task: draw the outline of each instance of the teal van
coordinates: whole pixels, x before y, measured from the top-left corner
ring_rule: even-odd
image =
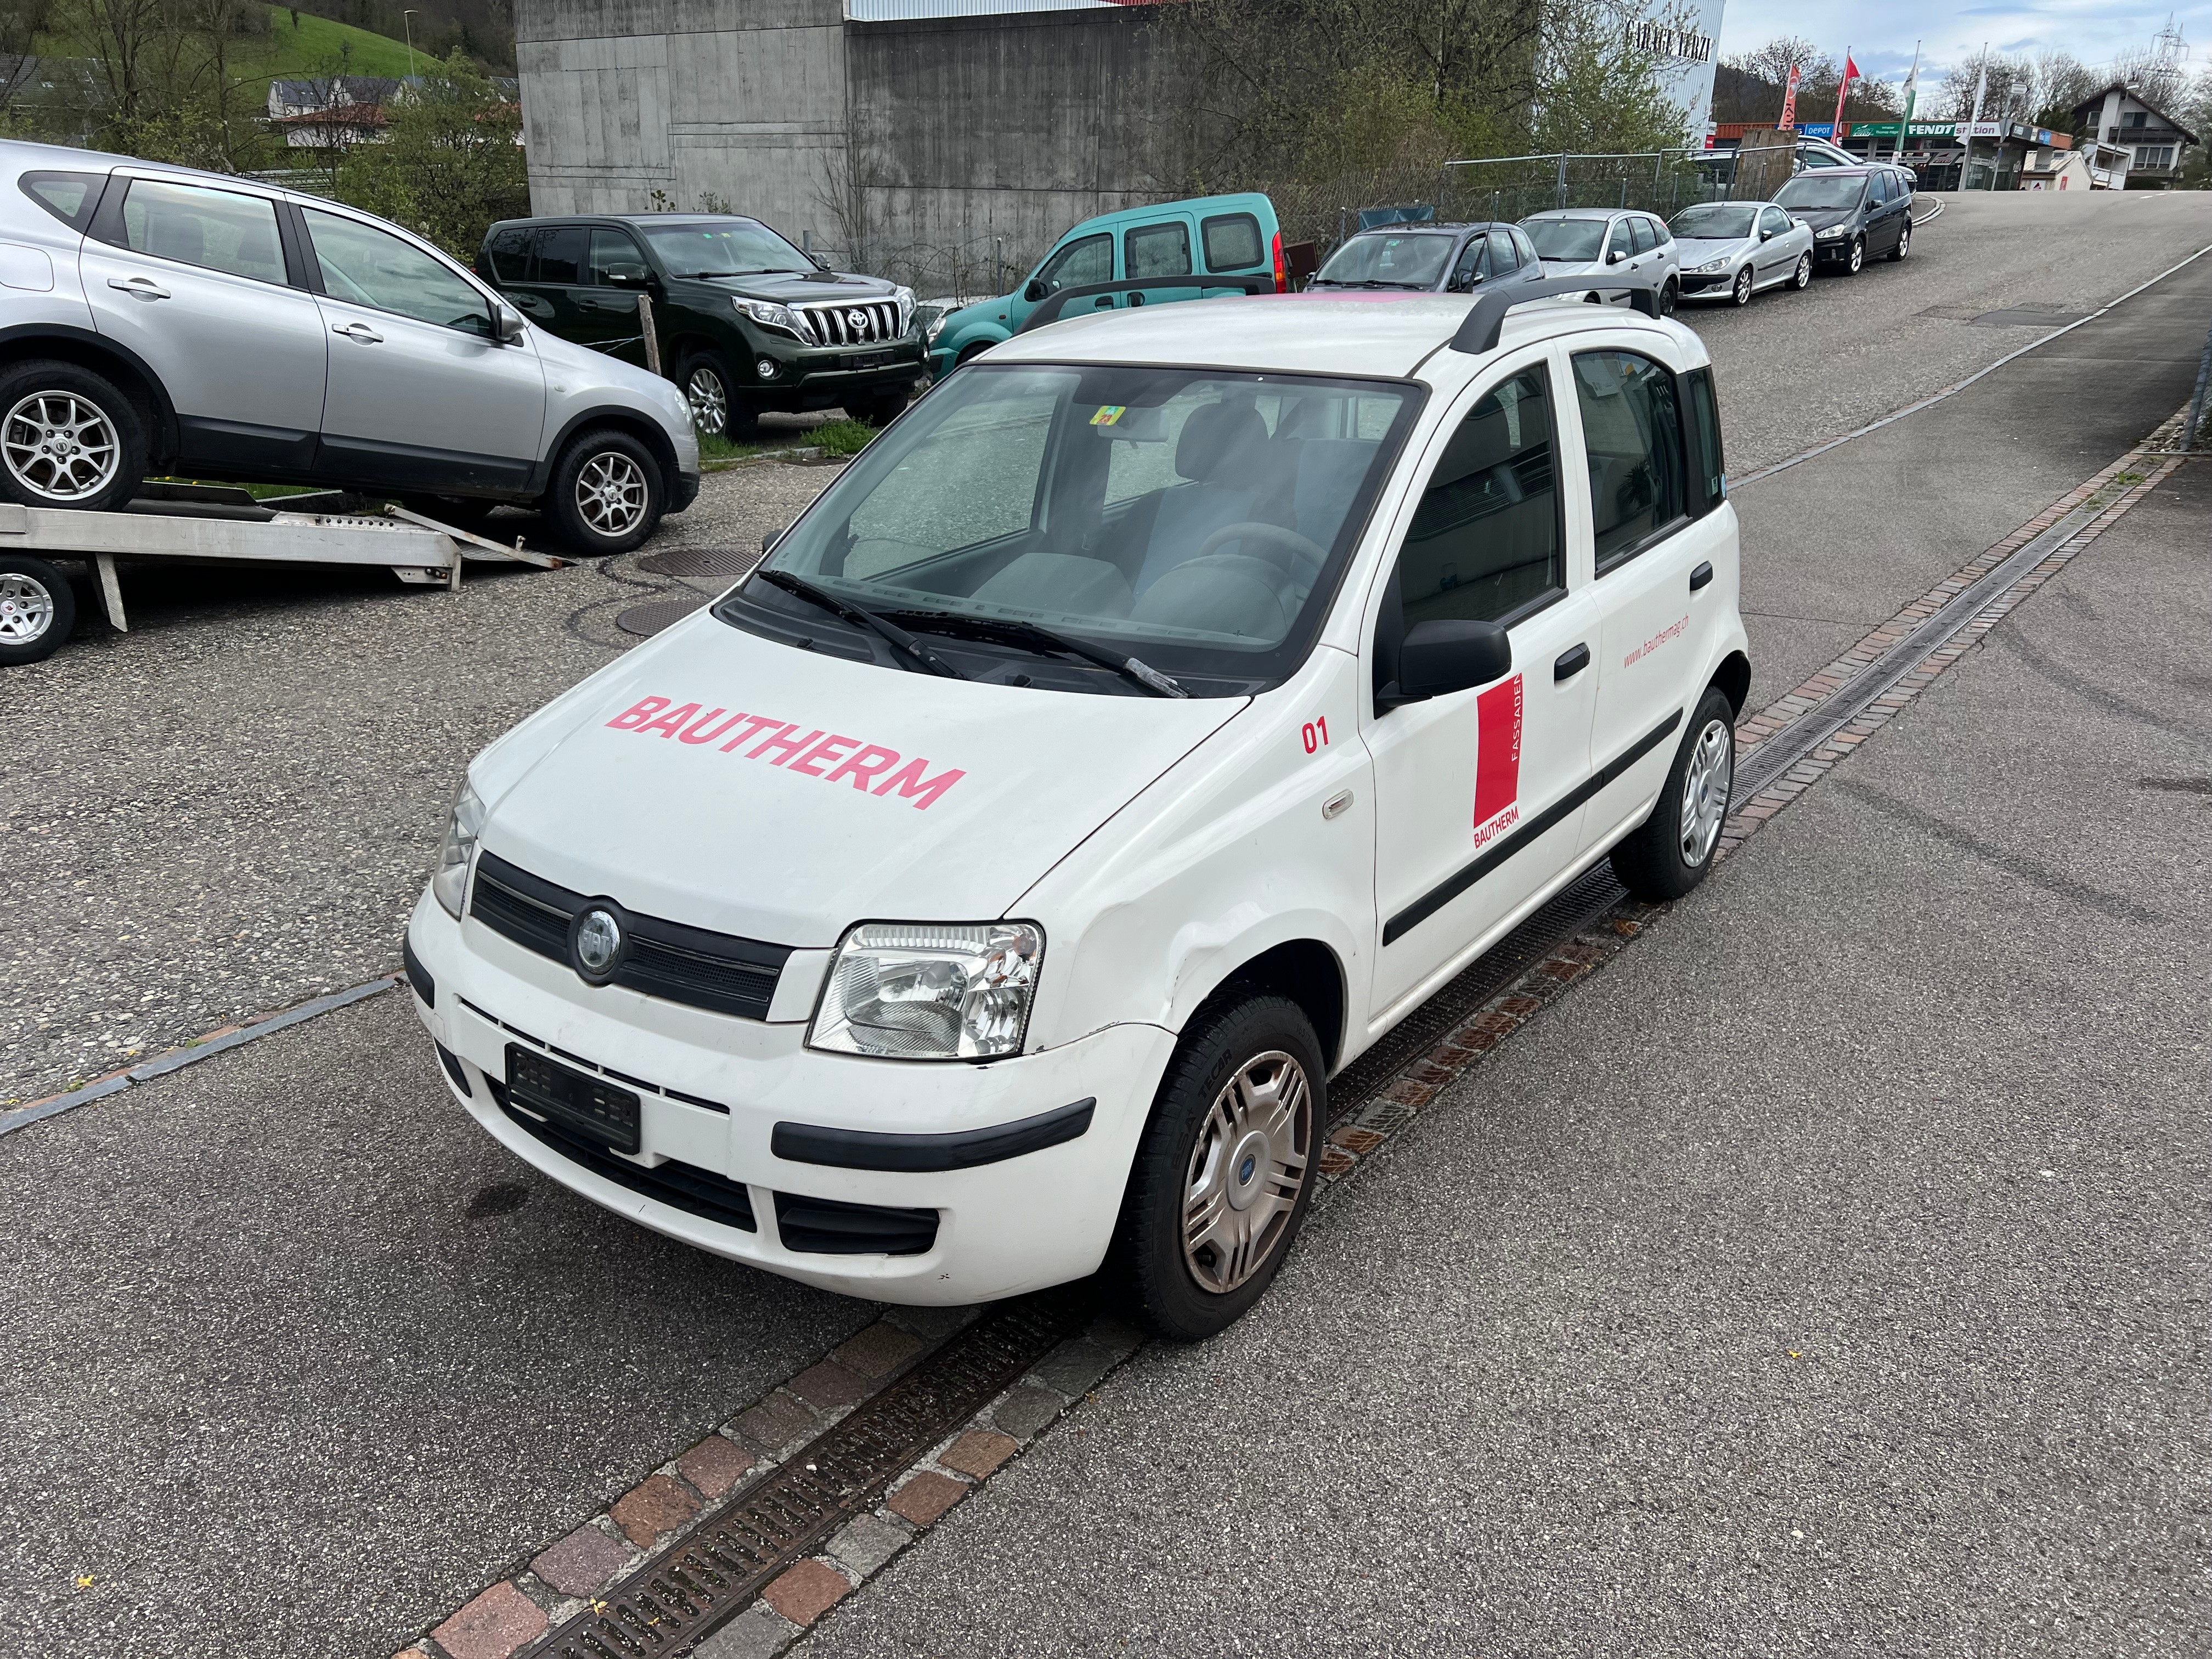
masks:
[[[959,364],[1014,334],[1037,305],[1059,289],[1161,277],[1161,286],[1075,301],[1067,313],[1200,298],[1206,295],[1206,274],[1273,276],[1278,292],[1288,288],[1280,231],[1273,204],[1265,194],[1246,193],[1183,200],[1099,216],[1083,222],[1065,234],[1014,293],[946,312],[929,325],[927,337],[932,377],[939,380]]]

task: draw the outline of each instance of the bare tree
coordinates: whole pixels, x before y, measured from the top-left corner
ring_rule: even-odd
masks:
[[[2103,84],[2121,82],[2145,102],[2163,112],[2179,101],[2189,82],[2185,64],[2179,58],[2150,48],[2141,48],[2119,54],[2112,59]]]
[[[1804,82],[1825,82],[1832,90],[1840,78],[1841,68],[1832,58],[1804,37],[1782,36],[1753,51],[1723,59],[1729,66],[1780,88],[1785,85],[1793,67],[1801,72],[1801,94]]]
[[[13,106],[18,92],[37,80],[40,59],[36,52],[37,37],[49,27],[51,0],[0,0],[0,118],[4,118]]]

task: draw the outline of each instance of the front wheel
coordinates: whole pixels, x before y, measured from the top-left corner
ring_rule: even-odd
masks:
[[[697,433],[702,436],[723,437],[729,436],[735,401],[732,395],[732,380],[725,361],[718,353],[701,352],[686,359],[678,372]]]
[[[1791,280],[1792,288],[1801,292],[1810,285],[1813,276],[1813,258],[1809,252],[1801,256],[1795,269]]]
[[[1740,270],[1732,286],[1731,292],[1732,302],[1738,307],[1747,307],[1753,296],[1753,276],[1751,268],[1747,265]]]
[[[1110,1260],[1141,1316],[1156,1331],[1176,1340],[1198,1341],[1224,1329],[1266,1293],[1310,1206],[1327,1115],[1326,1069],[1312,1026],[1301,1007],[1285,998],[1255,990],[1222,997],[1195,1018],[1171,1060],[1134,1161]]]
[[[26,556],[0,554],[0,667],[26,665],[45,659],[60,647],[73,630],[76,607],[73,588],[54,567],[42,560]]]
[[[1865,261],[1865,244],[1863,237],[1853,238],[1848,252],[1847,274],[1856,275],[1862,270]]]
[[[1911,228],[1909,222],[1900,229],[1898,242],[1887,256],[1892,262],[1901,262],[1909,257],[1911,233]]]
[[[867,425],[878,428],[887,426],[906,410],[911,400],[911,393],[907,388],[902,387],[878,394],[863,402],[859,409],[848,411]]]
[[[634,550],[653,532],[665,507],[665,492],[660,466],[645,444],[627,433],[605,428],[583,434],[568,447],[556,468],[545,505],[573,548],[590,555],[618,554]]]
[[[1662,793],[1645,823],[1614,848],[1610,859],[1616,875],[1637,898],[1655,902],[1681,897],[1697,885],[1710,870],[1730,802],[1734,762],[1733,707],[1722,691],[1710,687],[1699,702]]]

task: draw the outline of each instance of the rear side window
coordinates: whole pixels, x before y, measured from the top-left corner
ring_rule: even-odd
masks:
[[[121,213],[124,246],[152,256],[265,282],[283,283],[286,274],[274,202],[229,191],[142,179],[131,181]]]
[[[1125,234],[1125,260],[1127,276],[1132,279],[1163,276],[1188,275],[1192,273],[1188,228],[1179,221],[1133,228]]]
[[[1217,272],[1246,270],[1261,264],[1265,257],[1259,223],[1255,216],[1245,213],[1209,217],[1201,222],[1201,236],[1207,270]]]
[[[1638,254],[1651,251],[1656,245],[1650,222],[1641,217],[1632,217],[1626,222],[1632,240],[1632,252]]]
[[[35,172],[24,174],[19,182],[25,193],[57,218],[82,234],[88,228],[106,175],[90,173],[56,172]]]
[[[1597,573],[1601,574],[1634,554],[1686,513],[1684,434],[1674,376],[1661,365],[1636,353],[1605,351],[1575,354],[1572,362],[1586,450],[1592,504]]]
[[[491,277],[496,282],[521,283],[529,281],[531,249],[537,233],[529,228],[516,227],[497,231],[489,240],[486,252]]]
[[[534,281],[539,284],[580,285],[586,283],[586,234],[582,227],[554,227],[539,232]]]
[[[1479,399],[1455,432],[1427,483],[1399,557],[1398,593],[1406,627],[1432,619],[1502,621],[1565,587],[1564,558],[1557,493],[1548,373],[1540,363],[1516,374]]]
[[[1523,231],[1516,227],[1510,233],[1511,238],[1520,252],[1522,263],[1525,264],[1538,263],[1538,256],[1533,243]]]

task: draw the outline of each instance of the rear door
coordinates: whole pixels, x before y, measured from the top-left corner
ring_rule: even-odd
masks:
[[[589,270],[589,230],[580,225],[556,225],[539,229],[530,289],[545,307],[533,318],[559,337],[586,344],[597,344],[608,331],[595,304]]]
[[[1131,307],[1199,298],[1201,289],[1189,282],[1176,283],[1164,279],[1191,277],[1194,271],[1193,225],[1188,215],[1176,215],[1129,226],[1121,234],[1122,268],[1127,281],[1162,278],[1161,285],[1133,290],[1123,300]]]
[[[82,252],[80,270],[96,329],[144,361],[160,379],[177,411],[183,460],[222,477],[305,474],[311,467],[324,404],[327,359],[326,332],[313,295],[295,284],[296,251],[289,257],[276,199],[162,177],[117,177],[103,197]]]
[[[526,486],[538,454],[546,400],[542,364],[529,340],[503,345],[494,337],[489,301],[477,289],[428,252],[382,228],[322,208],[300,207],[321,295],[315,301],[331,339],[328,392],[322,423],[321,469],[352,481],[398,488],[516,490]]]

